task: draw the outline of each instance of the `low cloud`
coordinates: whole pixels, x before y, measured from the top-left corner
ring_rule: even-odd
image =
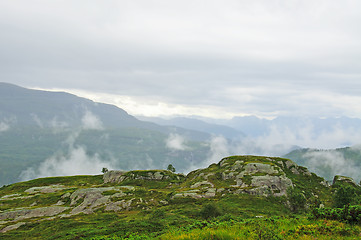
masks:
[[[221,136],[212,136],[212,137],[205,145],[210,148],[207,154],[207,158],[200,162],[195,163],[191,163],[188,167],[188,168],[183,172],[188,173],[196,169],[208,167],[210,164],[217,163],[223,158],[231,155],[235,152],[233,152],[232,144],[225,137]]]
[[[56,153],[52,156],[48,158],[37,167],[31,167],[23,171],[20,175],[20,177],[23,181],[42,177],[59,176],[82,175],[92,175],[101,173],[102,168],[115,169],[115,160],[110,157],[105,160],[97,153],[92,154],[88,154],[86,147],[82,146],[74,145],[75,142],[79,135],[81,131],[78,131],[71,134],[64,142],[68,147],[66,151],[60,151]]]
[[[58,120],[57,117],[55,117],[50,121],[50,125],[54,132],[56,133],[61,132],[68,128],[69,126],[69,124],[67,122],[61,121]]]
[[[229,156],[232,152],[232,151],[231,147],[226,138],[225,138],[221,136],[215,136],[213,137],[212,137],[209,144],[210,148],[210,150],[208,156],[207,163],[210,164],[219,162],[222,158]]]
[[[88,155],[85,148],[80,146],[74,148],[70,148],[67,153],[60,153],[53,156],[49,158],[42,162],[38,168],[29,168],[21,173],[21,180],[27,180],[42,177],[59,176],[82,175],[87,175],[100,174],[103,167],[109,168],[110,169],[114,168],[112,163],[107,161],[102,160],[98,154]]]
[[[186,150],[189,148],[186,145],[186,141],[184,137],[178,134],[172,133],[171,133],[166,140],[166,145],[169,149],[174,150],[179,150],[184,151],[182,150]]]
[[[10,129],[9,123],[8,125],[6,122],[0,122],[0,132],[4,132]]]
[[[0,121],[0,132],[4,132],[9,130],[10,129],[12,124],[16,123],[16,117],[8,117],[10,118],[5,118]]]
[[[31,116],[34,121],[38,126],[38,127],[43,128],[44,128],[44,124],[38,116],[37,114],[32,113]]]
[[[340,152],[334,150],[324,151],[317,151],[311,150],[306,153],[302,156],[306,159],[305,165],[309,168],[309,170],[318,174],[322,176],[328,176],[332,177],[336,175],[340,175],[352,177],[356,180],[360,180],[360,167],[355,165],[353,161],[348,159]],[[328,179],[331,180],[333,179]]]
[[[95,115],[91,112],[87,110],[82,118],[82,128],[88,130],[92,129],[93,130],[102,130],[103,128],[103,124],[101,120]]]

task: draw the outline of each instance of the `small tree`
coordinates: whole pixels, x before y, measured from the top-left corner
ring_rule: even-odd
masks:
[[[169,164],[167,168],[168,171],[175,172],[176,171],[175,167],[171,164]]]
[[[353,202],[356,196],[355,188],[354,187],[341,185],[336,191],[334,195],[334,200],[335,206],[340,208],[344,206]]]
[[[103,174],[109,171],[108,170],[107,168],[106,168],[102,168],[102,172]]]

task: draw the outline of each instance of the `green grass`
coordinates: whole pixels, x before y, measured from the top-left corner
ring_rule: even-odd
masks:
[[[0,211],[28,207],[37,202],[34,207],[49,206],[54,204],[61,199],[65,202],[65,206],[69,206],[69,198],[62,199],[63,194],[71,193],[80,188],[118,186],[125,195],[111,197],[112,201],[127,201],[132,200],[132,209],[118,212],[105,212],[105,207],[99,208],[92,214],[87,215],[81,214],[65,218],[56,218],[50,221],[45,218],[22,220],[27,223],[16,230],[0,234],[0,239],[92,239],[96,240],[105,239],[311,239],[315,237],[319,239],[350,239],[360,237],[360,222],[353,225],[340,222],[320,219],[316,220],[306,218],[307,209],[300,210],[300,215],[294,216],[289,207],[286,197],[259,196],[229,193],[237,188],[231,188],[234,181],[222,181],[222,171],[227,167],[222,167],[218,164],[212,164],[209,168],[192,172],[187,178],[177,179],[175,174],[167,171],[154,170],[150,171],[131,171],[148,177],[149,172],[159,171],[170,175],[170,179],[158,180],[142,180],[128,179],[121,183],[111,183],[103,184],[102,176],[82,176],[43,178],[14,184],[0,188],[0,197],[5,195],[14,194],[29,198],[0,201]],[[332,204],[332,195],[336,188],[326,188],[319,183],[322,179],[313,174],[309,175],[294,174],[288,169],[283,168],[283,159],[278,158],[271,162],[266,157],[244,156],[230,157],[230,162],[240,161],[251,162],[249,161],[267,162],[283,169],[286,175],[294,182],[297,188],[306,198],[310,205],[317,194],[319,202]],[[176,192],[189,190],[189,186],[205,179],[197,175],[202,173],[207,174],[213,173],[207,178],[216,188],[225,187],[224,191],[217,193],[215,197],[210,199],[178,198],[171,198]],[[65,188],[53,193],[29,193],[23,192],[32,187],[50,186],[49,185],[61,184]],[[216,207],[219,216],[215,218],[204,216],[204,210],[207,205]],[[110,190],[102,193],[106,196],[111,196],[120,191]],[[128,189],[124,186],[133,186],[135,189]],[[247,181],[248,175],[242,180]]]
[[[231,239],[297,239],[355,239],[359,237],[361,230],[360,226],[355,226],[335,221],[323,220],[309,220],[305,218],[293,218],[273,217],[275,218],[255,219],[247,219],[235,221],[218,222],[218,221],[208,223],[204,226],[197,227],[193,229],[182,228],[180,229],[171,229],[166,233],[158,237],[158,239],[182,240],[201,239],[220,239],[224,240]]]

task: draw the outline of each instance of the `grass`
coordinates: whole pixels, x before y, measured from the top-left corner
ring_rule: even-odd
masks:
[[[222,180],[222,172],[226,166],[222,167],[218,164],[213,164],[208,168],[192,172],[186,179],[176,179],[174,174],[169,172],[171,178],[160,181],[154,180],[129,179],[119,184],[115,183],[103,184],[102,175],[44,178],[15,184],[0,188],[0,196],[19,193],[21,197],[30,197],[24,199],[4,200],[0,201],[0,211],[17,208],[28,207],[36,201],[36,207],[53,205],[66,193],[70,193],[79,188],[117,186],[126,196],[113,196],[112,201],[132,200],[132,209],[119,212],[105,212],[105,206],[88,215],[81,214],[65,218],[56,218],[49,222],[45,217],[40,221],[33,219],[23,220],[27,223],[16,230],[0,234],[0,239],[91,239],[95,240],[106,239],[314,239],[348,239],[361,238],[359,223],[352,225],[336,221],[317,219],[307,219],[305,210],[295,217],[289,208],[286,197],[258,196],[243,194],[235,194],[227,191],[238,189],[230,187],[235,180],[226,181]],[[274,157],[271,163],[266,157],[244,156],[229,157],[229,166],[237,161],[252,162],[268,162],[283,169],[286,175],[294,182],[296,186],[309,200],[318,195],[318,200],[324,203],[332,202],[333,188],[326,188],[319,183],[322,179],[314,175],[293,174],[289,169],[282,168],[284,159]],[[224,187],[224,191],[217,193],[215,197],[210,199],[178,198],[172,198],[175,192],[188,190],[189,186],[205,179],[197,175],[202,174],[210,174],[208,180],[214,184],[216,188]],[[65,188],[53,193],[29,193],[23,192],[32,187],[50,186],[55,184],[63,185]],[[218,217],[214,218],[204,215],[204,208],[208,205],[215,206],[219,211]],[[103,191],[104,196],[112,196],[120,191],[114,190]],[[146,174],[153,171],[132,171],[133,173]],[[69,197],[65,199],[65,206],[69,206]],[[249,181],[249,176],[245,175],[243,181]],[[134,186],[130,189],[124,186]]]
[[[315,221],[304,218],[295,218],[273,217],[274,218],[256,219],[248,219],[236,221],[233,220],[224,222],[220,222],[216,221],[209,223],[204,227],[198,227],[190,230],[185,228],[177,229],[171,229],[166,233],[158,237],[158,239],[180,240],[203,239],[220,239],[224,240],[231,239],[312,239],[355,239],[360,237],[361,230],[360,226],[355,226],[336,221],[322,220]]]

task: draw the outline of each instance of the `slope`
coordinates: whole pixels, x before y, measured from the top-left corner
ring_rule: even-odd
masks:
[[[75,174],[94,174],[100,171],[103,167],[125,169],[125,170],[136,169],[165,168],[170,162],[179,170],[184,172],[191,165],[197,164],[206,159],[209,147],[203,143],[210,137],[207,133],[175,127],[167,127],[139,120],[117,107],[106,104],[98,103],[63,92],[51,92],[28,89],[5,83],[0,83],[0,185],[41,176],[51,176]],[[174,146],[167,143],[172,136],[182,139],[181,143]]]
[[[217,216],[223,216],[228,219],[245,218],[280,216],[289,216],[292,212],[292,201],[290,202],[288,194],[290,188],[302,191],[302,195],[305,200],[306,206],[312,206],[316,201],[330,207],[332,189],[326,185],[323,179],[310,172],[305,168],[297,165],[288,159],[253,156],[232,156],[221,160],[218,164],[212,164],[208,168],[195,170],[186,176],[162,170],[110,171],[103,175],[42,178],[14,184],[0,188],[0,239],[17,239],[26,237],[28,239],[75,239],[82,238],[89,239],[99,235],[107,235],[128,236],[132,233],[145,234],[154,237],[172,228],[194,224],[203,219],[212,216],[210,212],[205,212],[206,206],[216,205],[214,209],[219,209]]]

